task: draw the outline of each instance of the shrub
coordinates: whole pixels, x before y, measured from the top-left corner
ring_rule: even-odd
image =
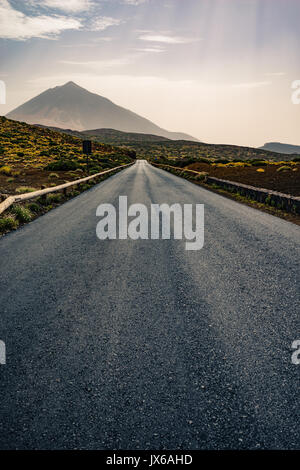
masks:
[[[12,168],[9,166],[2,166],[0,169],[0,174],[3,174],[7,176],[11,176],[12,174]]]
[[[219,164],[225,164],[230,163],[230,160],[226,159],[217,159],[213,162]]]
[[[101,166],[98,165],[98,164],[94,164],[90,166],[89,170],[89,174],[93,173],[91,172],[98,173],[102,170]]]
[[[246,162],[237,161],[233,162],[235,161],[229,163],[225,166],[232,167],[249,167],[250,165],[250,164]]]
[[[38,214],[42,209],[40,205],[34,202],[27,204],[27,206],[26,207],[32,212],[36,214]]]
[[[280,167],[277,169],[277,172],[291,171],[292,169],[292,168],[286,165],[284,165]]]
[[[12,177],[9,177],[9,179],[8,177],[6,181],[8,182],[6,183],[10,183],[14,181],[14,178]]]
[[[258,168],[256,171],[261,173],[266,171],[262,168]]]
[[[76,170],[79,166],[80,165],[76,162],[72,160],[58,160],[54,162],[52,162],[45,167],[45,170],[54,171],[65,171]]]
[[[271,203],[271,201],[272,199],[270,194],[266,197],[265,201],[265,205],[266,204],[270,205]]]
[[[269,163],[267,161],[261,160],[251,160],[250,162],[252,166],[265,166]]]
[[[89,173],[91,175],[93,175],[101,172],[102,168],[100,167],[95,167],[91,169]]]
[[[82,184],[80,188],[83,192],[84,191],[87,190],[91,188],[91,185],[86,183],[84,184]]]
[[[19,194],[28,193],[32,192],[37,191],[37,189],[32,187],[21,186],[21,187],[16,188],[16,193]]]
[[[196,175],[195,176],[195,180],[198,181],[206,181],[208,174],[207,172],[200,172]]]
[[[128,156],[132,159],[136,159],[137,155],[135,150],[128,150],[127,155],[128,153]]]
[[[20,222],[28,222],[32,219],[32,215],[31,212],[28,208],[21,206],[17,205],[13,205],[11,209],[11,212],[15,215],[17,220]]]
[[[39,197],[36,200],[36,202],[42,206],[46,206],[47,204],[47,196],[45,195],[43,195]]]
[[[63,198],[63,194],[59,193],[51,193],[47,195],[47,202],[54,203],[60,203]]]
[[[0,218],[0,233],[3,233],[7,231],[16,229],[17,228],[19,224],[17,220],[12,217],[2,217],[4,218]]]

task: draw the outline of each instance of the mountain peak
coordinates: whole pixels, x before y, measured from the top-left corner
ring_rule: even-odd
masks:
[[[62,84],[62,87],[71,87],[82,88],[74,82],[72,81],[68,81],[70,82],[66,82],[63,86]]]
[[[118,131],[148,134],[165,137],[173,140],[177,139],[182,140],[197,140],[185,134],[179,133],[173,133],[161,128],[147,119],[115,104],[105,97],[90,92],[72,81],[68,81],[63,85],[54,87],[49,89],[10,112],[6,115],[10,119],[22,121],[31,124],[40,124],[45,126],[62,128],[63,129],[74,129],[80,131],[88,129],[114,129]]]

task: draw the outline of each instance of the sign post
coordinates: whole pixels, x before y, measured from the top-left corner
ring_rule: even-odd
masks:
[[[89,156],[92,152],[92,142],[89,140],[84,140],[83,143],[83,153],[86,154],[87,158],[87,171],[89,174]]]

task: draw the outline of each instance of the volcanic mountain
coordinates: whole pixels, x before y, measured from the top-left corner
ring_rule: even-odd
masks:
[[[115,104],[108,99],[99,95],[92,93],[70,81],[64,85],[49,89],[15,109],[7,114],[7,118],[32,124],[41,124],[46,126],[57,127],[65,129],[69,128],[80,131],[90,129],[107,128],[127,132],[150,134],[161,136],[174,140],[188,140],[196,141],[198,140],[186,134],[168,131],[159,127],[147,119],[142,117],[137,114]]]

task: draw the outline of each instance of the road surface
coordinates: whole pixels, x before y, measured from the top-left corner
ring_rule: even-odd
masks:
[[[300,338],[299,257],[300,227],[217,195],[143,162],[139,162],[20,229],[0,239],[1,281],[0,339],[6,342],[7,364],[0,366],[0,449],[300,449],[299,381],[300,367],[291,363],[291,342]],[[99,240],[96,236],[96,208],[101,203],[118,204],[118,195],[128,195],[128,203],[201,203],[205,205],[205,244],[201,251],[185,251],[185,240]]]

